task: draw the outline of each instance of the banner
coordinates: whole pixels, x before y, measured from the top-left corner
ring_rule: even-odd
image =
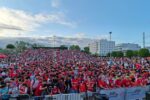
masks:
[[[150,85],[143,87],[145,91],[146,92],[150,91]]]
[[[130,88],[127,88],[126,91],[126,96],[125,100],[143,100],[144,97],[145,99],[145,93],[146,93],[144,88],[140,87],[134,87]]]
[[[106,94],[109,98],[109,100],[124,100],[125,98],[125,89],[123,88],[119,88],[119,89],[105,90],[100,90],[100,94]]]

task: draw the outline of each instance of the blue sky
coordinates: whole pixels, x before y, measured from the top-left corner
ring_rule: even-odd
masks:
[[[112,30],[112,39],[118,43],[125,42],[137,43],[142,45],[142,33],[145,32],[146,34],[146,45],[150,45],[150,5],[149,7],[150,1],[148,0],[0,0],[0,36],[38,36],[36,37],[43,36],[54,36],[52,35],[67,37],[77,37],[82,38],[80,37],[91,38],[108,38],[108,33]]]

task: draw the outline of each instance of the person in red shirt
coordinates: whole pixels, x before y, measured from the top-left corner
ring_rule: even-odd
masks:
[[[72,86],[71,91],[71,93],[78,93],[79,87],[79,81],[77,77],[75,76],[71,81]]]
[[[87,91],[92,92],[94,92],[94,88],[95,82],[92,78],[88,78],[90,79],[86,82],[87,90]]]
[[[143,85],[142,82],[142,78],[139,76],[136,80],[135,84],[137,85],[135,86],[142,86]]]
[[[109,89],[111,89],[115,87],[114,81],[111,77],[109,80],[108,78],[109,84]]]
[[[88,96],[92,96],[93,91],[94,93],[94,89],[95,81],[91,78],[89,77],[87,81],[86,82],[87,92]]]
[[[142,78],[142,85],[145,86],[148,84],[148,79]]]
[[[98,81],[98,87],[101,89],[106,89],[107,87],[107,83],[104,81],[100,79]]]
[[[86,92],[87,91],[85,82],[83,81],[82,80],[79,86],[79,92],[82,93]]]
[[[41,96],[43,91],[47,89],[47,87],[44,87],[44,84],[47,84],[43,82],[43,84],[41,79],[36,89],[35,90],[34,95],[37,96]]]
[[[51,95],[61,94],[59,93],[61,93],[59,88],[57,86],[53,86],[55,87],[51,90]]]
[[[128,76],[127,78],[125,78],[123,79],[121,84],[123,88],[124,87],[131,87],[132,86],[132,82],[129,78]]]
[[[121,79],[119,78],[117,78],[115,82],[115,86],[118,88],[122,87],[121,86]]]
[[[25,83],[29,88],[31,83],[31,82],[29,77],[26,77],[24,81],[24,85]]]
[[[27,94],[28,90],[28,88],[26,84],[21,84],[23,85],[19,85],[19,93],[22,94]]]

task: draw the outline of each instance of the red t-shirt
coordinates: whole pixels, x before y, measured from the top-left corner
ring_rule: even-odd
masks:
[[[121,85],[125,87],[127,87],[132,86],[132,85],[131,81],[127,79],[123,79]]]
[[[21,86],[23,85],[19,86],[20,95],[21,94],[27,94],[27,93],[26,89],[28,88]],[[23,92],[22,93],[22,91],[23,91]]]
[[[87,81],[86,86],[87,84],[87,90],[93,92],[94,90],[94,86],[95,82],[93,81]]]
[[[117,79],[115,82],[115,84],[117,87],[121,87],[121,79]]]
[[[107,83],[101,80],[98,80],[98,84],[99,88],[107,88]]]
[[[36,95],[34,96],[41,96],[42,92],[42,90],[40,90],[40,87],[43,85],[41,84],[40,83],[36,89],[34,94]]]
[[[27,80],[24,82],[29,88],[31,84],[31,81],[30,80]]]
[[[142,79],[137,79],[135,83],[137,87],[138,86],[141,86],[142,84]]]
[[[81,83],[79,86],[79,91],[82,92],[86,92],[86,84],[85,83]]]
[[[72,89],[74,90],[78,90],[79,84],[79,80],[77,79],[72,79],[71,83],[72,81]]]
[[[60,92],[59,88],[55,87],[57,88],[53,88],[52,91],[52,95],[59,94],[59,90]]]

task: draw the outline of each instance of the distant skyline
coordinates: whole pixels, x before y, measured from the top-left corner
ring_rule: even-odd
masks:
[[[109,32],[112,31],[112,39],[118,43],[136,43],[142,45],[142,33],[145,32],[146,36],[146,46],[150,46],[150,5],[149,7],[150,1],[148,0],[0,0],[0,37],[29,37],[56,36],[66,37],[87,38],[93,38],[97,39],[102,38],[109,38]]]

